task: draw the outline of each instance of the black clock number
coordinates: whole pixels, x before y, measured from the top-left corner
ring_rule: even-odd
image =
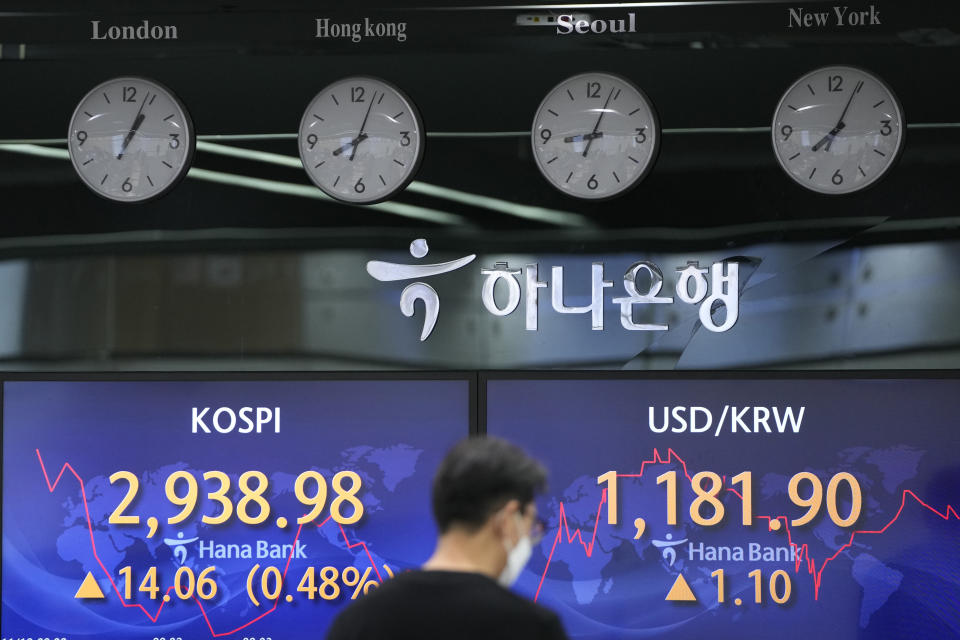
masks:
[[[841,75],[828,76],[828,91],[833,92],[838,92],[842,91],[842,83],[843,79]]]
[[[881,120],[881,128],[880,133],[884,136],[888,136],[892,133],[892,129],[890,125],[891,121],[890,119]]]
[[[587,183],[588,188],[592,190],[596,190],[598,188],[599,184],[596,179],[596,175],[594,173],[590,178]]]
[[[169,134],[170,138],[169,145],[171,149],[177,149],[180,145],[179,136],[178,132]]]
[[[130,86],[131,87],[124,86],[122,90],[124,102],[136,102],[136,87]]]
[[[401,131],[400,145],[405,147],[411,145],[411,140],[409,135],[410,131]]]
[[[600,98],[601,83],[597,82],[587,82],[587,98]]]
[[[364,192],[366,188],[363,182],[361,177],[357,182],[354,187],[354,190],[358,193],[362,193]]]
[[[552,135],[551,130],[547,129],[541,129],[540,135],[543,144],[548,142]]]
[[[793,131],[792,127],[789,125],[785,125],[781,128],[780,132],[783,137],[783,141],[786,141],[791,135]]]
[[[128,193],[132,191],[133,187],[132,183],[130,182],[130,178],[128,177],[122,184],[121,186],[122,190],[126,193]]]
[[[831,180],[833,184],[838,186],[842,184],[844,180],[838,169],[832,176]]]
[[[311,150],[315,147],[318,141],[318,138],[316,134],[309,134],[307,137],[307,142]]]
[[[646,127],[635,128],[637,134],[635,137],[636,142],[640,144],[646,142],[647,138],[645,131]]]
[[[82,146],[86,140],[88,136],[86,132],[81,130],[82,131],[78,131],[76,135],[78,140],[79,144],[78,146]]]
[[[365,102],[364,98],[365,90],[361,85],[356,87],[351,87],[351,102]]]

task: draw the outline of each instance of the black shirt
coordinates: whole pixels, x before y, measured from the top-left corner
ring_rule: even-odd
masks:
[[[327,640],[482,640],[567,640],[566,635],[556,614],[500,586],[496,581],[482,574],[450,571],[410,571],[397,576],[343,610],[334,621],[327,635]]]

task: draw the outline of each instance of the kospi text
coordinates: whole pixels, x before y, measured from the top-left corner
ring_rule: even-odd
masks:
[[[272,426],[272,433],[280,433],[280,407],[243,407],[236,409],[229,407],[192,407],[192,433],[217,433],[226,434],[235,431],[244,434],[269,432]]]

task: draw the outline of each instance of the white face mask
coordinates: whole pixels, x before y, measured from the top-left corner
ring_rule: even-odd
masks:
[[[498,578],[498,583],[509,589],[516,581],[532,555],[532,541],[529,535],[524,535],[512,549],[506,549],[507,553],[507,561],[506,565]],[[518,521],[518,526],[522,528],[522,519],[520,514],[516,514]]]

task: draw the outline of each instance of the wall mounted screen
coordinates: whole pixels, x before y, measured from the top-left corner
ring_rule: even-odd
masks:
[[[470,381],[466,379],[301,380],[297,381],[20,381],[3,384],[2,637],[9,638],[203,639],[212,637],[289,639],[322,637],[333,615],[353,598],[361,598],[395,572],[421,564],[431,552],[436,534],[429,513],[429,488],[433,472],[446,449],[470,432]]]
[[[749,378],[701,379],[526,379],[514,376],[490,379],[487,389],[487,432],[511,439],[541,459],[551,470],[551,492],[537,504],[547,530],[517,588],[559,612],[572,638],[758,638],[762,637],[883,638],[960,638],[960,422],[960,382],[956,379]]]

